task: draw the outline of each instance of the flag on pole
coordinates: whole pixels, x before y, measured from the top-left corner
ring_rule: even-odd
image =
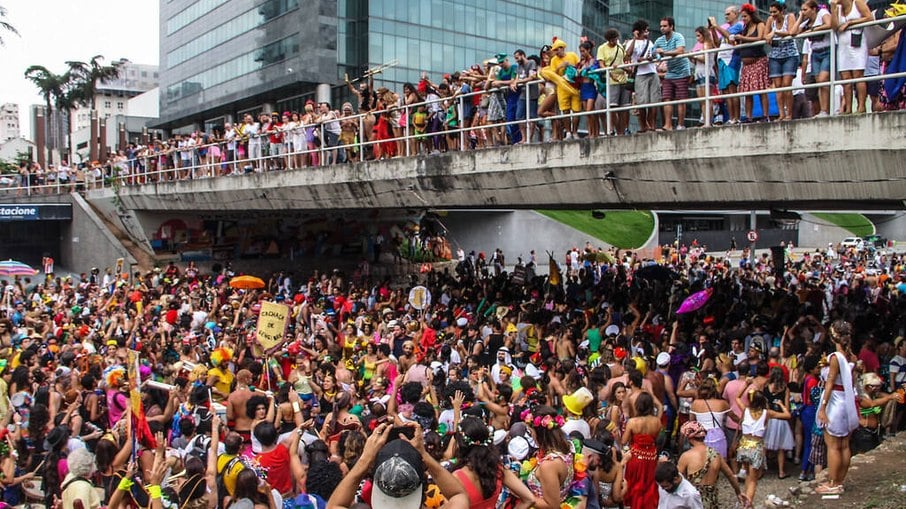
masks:
[[[562,281],[562,279],[559,266],[555,260],[553,256],[552,252],[548,252],[549,258],[549,283],[551,286],[555,286],[559,287]]]
[[[128,350],[128,360],[127,375],[129,384],[130,392],[131,411],[133,423],[133,432],[138,442],[143,444],[152,449],[157,447],[156,440],[150,429],[142,406],[140,388],[139,352],[134,350]]]

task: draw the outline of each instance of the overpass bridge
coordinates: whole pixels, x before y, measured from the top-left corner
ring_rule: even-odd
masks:
[[[89,191],[86,196],[89,201],[110,199],[115,192],[121,208],[134,211],[200,212],[435,208],[440,209],[527,209],[552,208],[661,209],[813,209],[880,210],[903,209],[906,191],[906,112],[891,112],[636,135],[494,148],[245,175],[154,183]]]

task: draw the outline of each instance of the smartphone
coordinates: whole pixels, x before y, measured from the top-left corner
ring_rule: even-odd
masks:
[[[398,426],[391,429],[389,437],[389,440],[392,440],[402,435],[408,439],[413,439],[414,437],[415,428],[410,426]]]

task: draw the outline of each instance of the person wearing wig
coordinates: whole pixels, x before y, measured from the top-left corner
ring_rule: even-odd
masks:
[[[221,347],[214,350],[210,356],[210,362],[213,367],[208,370],[206,385],[211,388],[213,398],[218,401],[225,401],[228,397],[233,387],[234,377],[232,372],[229,368],[229,364],[232,359],[232,351],[226,347]]]

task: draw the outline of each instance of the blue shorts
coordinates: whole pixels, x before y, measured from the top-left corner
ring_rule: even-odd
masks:
[[[586,83],[581,84],[579,92],[581,101],[592,100],[596,100],[598,93],[597,89],[594,83],[590,83],[586,82]]]
[[[696,86],[705,86],[706,82],[705,77],[703,76],[701,77],[696,78],[695,82]],[[708,83],[713,86],[717,81],[715,77],[711,75],[708,79]]]
[[[735,68],[727,64],[722,60],[718,60],[718,86],[719,90],[726,90],[732,85],[739,85],[740,70],[739,68]]]
[[[830,73],[830,48],[814,51],[810,55],[811,63],[811,69],[810,74],[816,76],[822,72]]]
[[[769,78],[779,78],[785,76],[795,76],[800,63],[799,57],[795,56],[791,56],[777,59],[769,59]]]

